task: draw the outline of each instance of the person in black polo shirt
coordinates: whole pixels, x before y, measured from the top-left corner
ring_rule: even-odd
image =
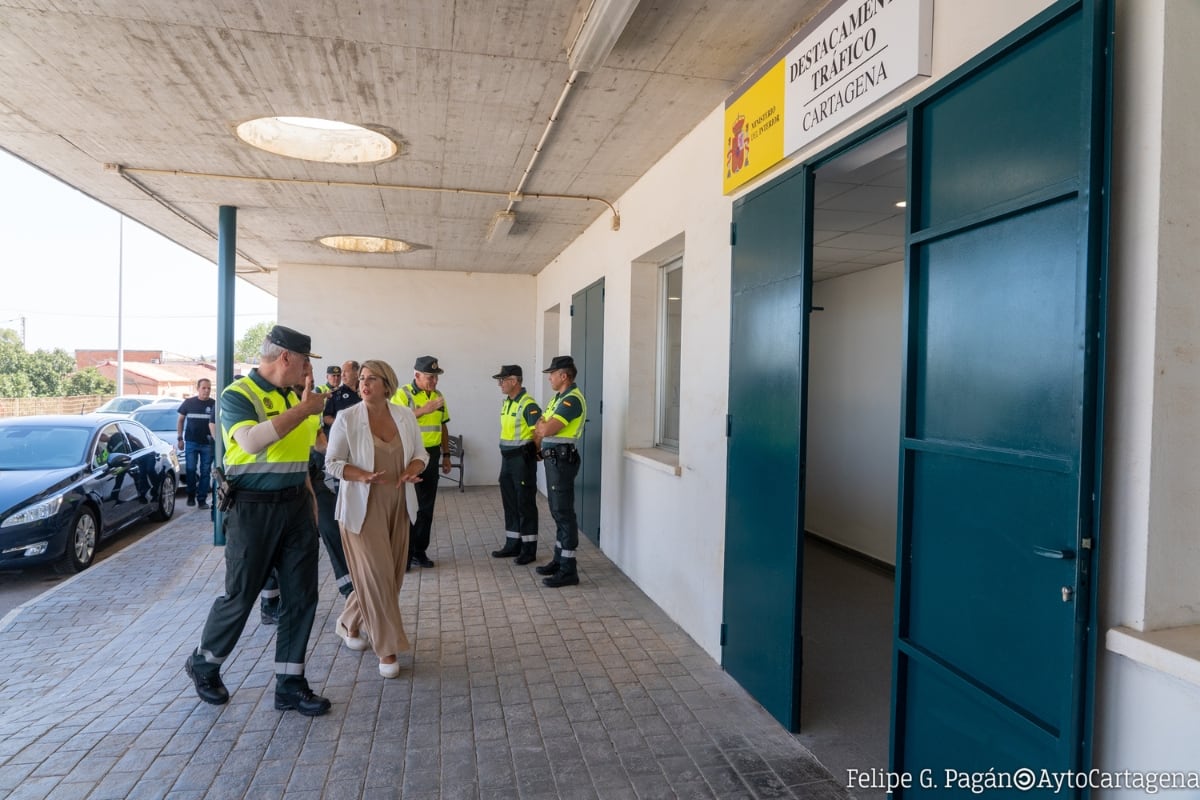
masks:
[[[338,412],[356,404],[362,400],[358,392],[358,375],[360,367],[359,362],[352,360],[347,360],[340,368],[339,374],[341,381],[340,385],[329,391],[323,414],[324,428],[327,434]]]
[[[339,593],[346,599],[353,591],[353,582],[350,575],[335,511],[339,483],[337,479],[326,475],[324,468],[328,432],[338,413],[361,402],[361,397],[357,391],[360,365],[358,361],[348,360],[341,367],[341,385],[329,393],[323,412],[323,428],[310,455],[310,471],[317,503],[319,532],[328,554]]]
[[[202,378],[197,383],[197,394],[184,400],[180,405],[177,425],[178,443],[184,446],[187,498],[187,506],[198,506],[202,509],[208,508],[207,499],[210,482],[209,478],[214,456],[215,410],[215,399],[210,396],[212,385],[210,379]]]

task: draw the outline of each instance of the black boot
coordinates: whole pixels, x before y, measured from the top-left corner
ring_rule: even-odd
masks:
[[[495,558],[506,558],[516,556],[522,551],[521,542],[519,537],[508,536],[505,541],[505,545],[500,550],[492,551],[491,556]]]
[[[575,558],[571,557],[564,557],[559,564],[559,570],[554,574],[543,579],[543,584],[548,587],[555,588],[572,585],[576,585],[580,582],[577,573]]]
[[[535,570],[539,575],[554,575],[558,573],[560,569],[559,561],[555,560],[552,560],[546,564],[536,567]]]
[[[534,562],[536,558],[537,543],[536,538],[531,541],[521,541],[520,548],[520,554],[516,557],[515,562],[518,565],[525,565]]]

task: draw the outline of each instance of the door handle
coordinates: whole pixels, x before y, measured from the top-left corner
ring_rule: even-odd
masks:
[[[1065,560],[1074,560],[1076,556],[1075,550],[1065,549],[1056,549],[1035,545],[1034,548],[1034,554],[1040,557],[1052,559]]]

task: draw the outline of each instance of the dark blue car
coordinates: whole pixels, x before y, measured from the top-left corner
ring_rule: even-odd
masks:
[[[173,515],[180,466],[173,449],[136,421],[102,414],[20,417],[0,419],[0,569],[52,562],[61,572],[78,572],[92,564],[98,542],[147,516],[164,521]]]

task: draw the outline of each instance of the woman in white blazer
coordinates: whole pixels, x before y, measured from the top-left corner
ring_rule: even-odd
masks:
[[[398,598],[407,565],[409,528],[417,508],[414,486],[429,460],[415,416],[410,409],[388,402],[399,384],[395,372],[385,361],[369,360],[362,364],[358,389],[363,401],[338,413],[330,431],[325,464],[327,473],[341,480],[334,513],[340,527],[347,563],[354,586],[336,626],[338,633],[352,650],[365,650],[369,645],[380,658],[379,671],[385,678],[399,675],[398,653],[411,649],[401,618]]]

